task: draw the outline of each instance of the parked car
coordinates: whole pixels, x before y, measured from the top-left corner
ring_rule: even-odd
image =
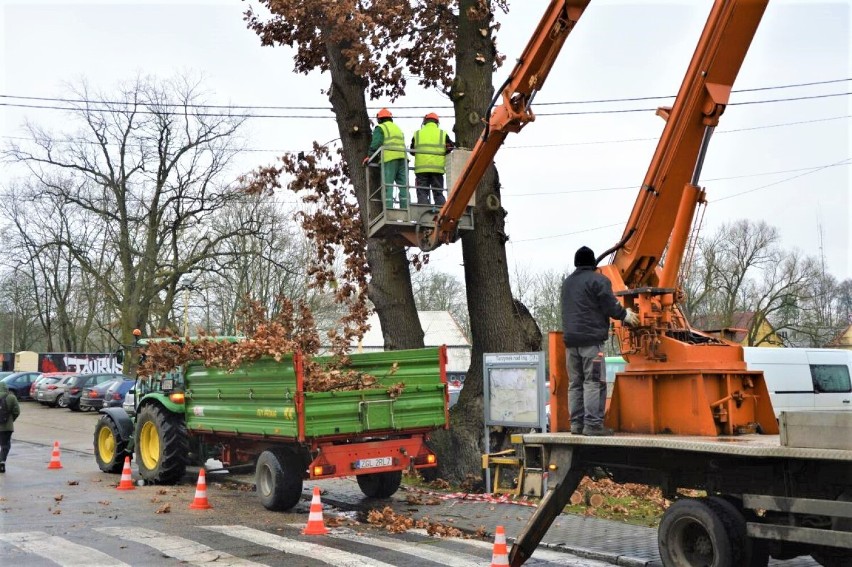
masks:
[[[13,371],[3,371],[1,372],[0,373],[0,380],[14,373]]]
[[[35,399],[41,403],[53,407],[67,407],[67,399],[65,395],[68,386],[78,374],[71,372],[63,372],[61,373],[50,373],[43,375],[48,377],[48,379],[39,381],[35,393]]]
[[[29,394],[31,398],[40,402],[41,403],[45,403],[37,397],[37,392],[42,385],[50,384],[54,384],[61,380],[61,378],[74,373],[72,372],[46,372],[41,374],[31,385]]]
[[[124,378],[124,375],[112,373],[99,373],[97,374],[81,374],[76,376],[73,382],[68,385],[66,394],[67,398],[67,407],[72,411],[91,410],[91,407],[81,408],[81,399],[84,389],[120,378]]]
[[[134,378],[126,377],[124,379],[118,380],[106,390],[103,407],[122,407],[127,393],[133,388],[135,382]]]
[[[2,379],[2,382],[6,384],[9,390],[20,400],[25,400],[32,399],[30,395],[30,389],[32,384],[37,378],[41,376],[41,372],[16,372]]]
[[[105,395],[108,388],[120,380],[114,377],[112,380],[92,385],[83,389],[80,399],[80,409],[83,411],[99,410],[103,407]]]

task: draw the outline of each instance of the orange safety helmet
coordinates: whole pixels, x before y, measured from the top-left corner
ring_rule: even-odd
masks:
[[[439,117],[436,113],[432,112],[430,112],[424,116],[424,122],[427,120],[434,120],[435,122],[439,122]]]
[[[377,119],[389,118],[393,117],[391,112],[387,109],[385,108],[380,109],[377,114]]]

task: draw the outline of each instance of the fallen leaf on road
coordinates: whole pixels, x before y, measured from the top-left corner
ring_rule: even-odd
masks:
[[[155,511],[156,514],[161,514],[170,513],[170,505],[171,504],[167,503]]]
[[[75,480],[70,480],[66,483],[70,486],[74,486],[79,485],[79,481]]]
[[[63,494],[58,494],[54,496],[54,500],[57,502],[61,502],[63,500],[64,496]]]

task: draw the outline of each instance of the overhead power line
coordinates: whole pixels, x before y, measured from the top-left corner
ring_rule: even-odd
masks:
[[[193,103],[188,104],[180,103],[157,103],[163,107],[188,108],[265,110],[333,110],[327,106],[312,106],[246,105],[232,105]],[[0,94],[0,98],[48,102],[56,102],[82,104],[120,105],[129,106],[145,106],[139,102],[77,98],[47,97],[7,94]],[[605,99],[568,101],[540,102],[535,105],[539,106],[590,104],[625,102],[632,102],[675,98],[676,95],[662,95],[660,96],[651,96]],[[732,90],[731,93],[743,93],[806,87],[840,83],[852,81],[852,77],[821,81],[789,84]],[[407,106],[393,105],[397,109],[444,109],[453,108],[453,105],[417,105]],[[367,109],[378,109],[382,106],[368,106]]]
[[[832,167],[852,165],[852,156],[842,160],[813,168],[808,168],[808,171],[767,184],[744,191],[739,192],[712,200],[711,203],[718,202],[737,197],[791,181],[795,179],[816,173]],[[515,240],[510,241],[516,243],[536,241],[558,238],[620,226],[625,226],[626,221],[623,223],[617,223],[589,228],[571,232],[531,238]]]
[[[575,142],[563,142],[547,144],[526,144],[508,145],[503,148],[504,150],[523,149],[538,149],[542,148],[616,144],[659,140],[659,136],[652,137],[612,139],[604,140],[591,140]],[[768,124],[727,130],[717,130],[714,135],[776,128],[833,121],[852,118],[852,114],[838,116],[789,122]],[[301,150],[293,149],[240,148],[238,152],[263,153],[275,153],[281,155],[289,153],[295,153]],[[63,139],[51,139],[50,143],[67,144],[84,144],[101,146],[101,143],[93,140],[65,138]],[[32,137],[22,136],[8,136],[0,135],[0,139],[28,141],[33,141]],[[107,143],[106,146],[118,146],[114,143]]]

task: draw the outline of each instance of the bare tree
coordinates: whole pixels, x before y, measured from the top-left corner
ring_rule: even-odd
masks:
[[[66,217],[74,222],[64,231],[56,229],[54,240],[41,243],[42,248],[64,249],[75,266],[103,295],[112,320],[104,329],[125,345],[133,341],[133,329],[166,322],[160,309],[158,321],[150,319],[158,305],[170,306],[182,279],[219,252],[220,243],[233,236],[253,231],[252,223],[229,232],[217,232],[208,224],[215,211],[238,196],[227,183],[228,167],[238,148],[236,134],[243,120],[225,111],[210,114],[194,105],[203,102],[200,85],[184,77],[162,82],[142,77],[107,95],[91,91],[84,83],[74,90],[76,101],[68,119],[79,128],[74,132],[51,133],[33,124],[27,125],[31,140],[24,144],[11,144],[4,156],[26,166],[30,179],[30,199],[62,202]]]
[[[412,283],[415,300],[418,310],[434,310],[449,311],[466,336],[470,341],[470,326],[468,316],[464,284],[457,278],[449,274],[431,269],[427,266],[412,275]]]

